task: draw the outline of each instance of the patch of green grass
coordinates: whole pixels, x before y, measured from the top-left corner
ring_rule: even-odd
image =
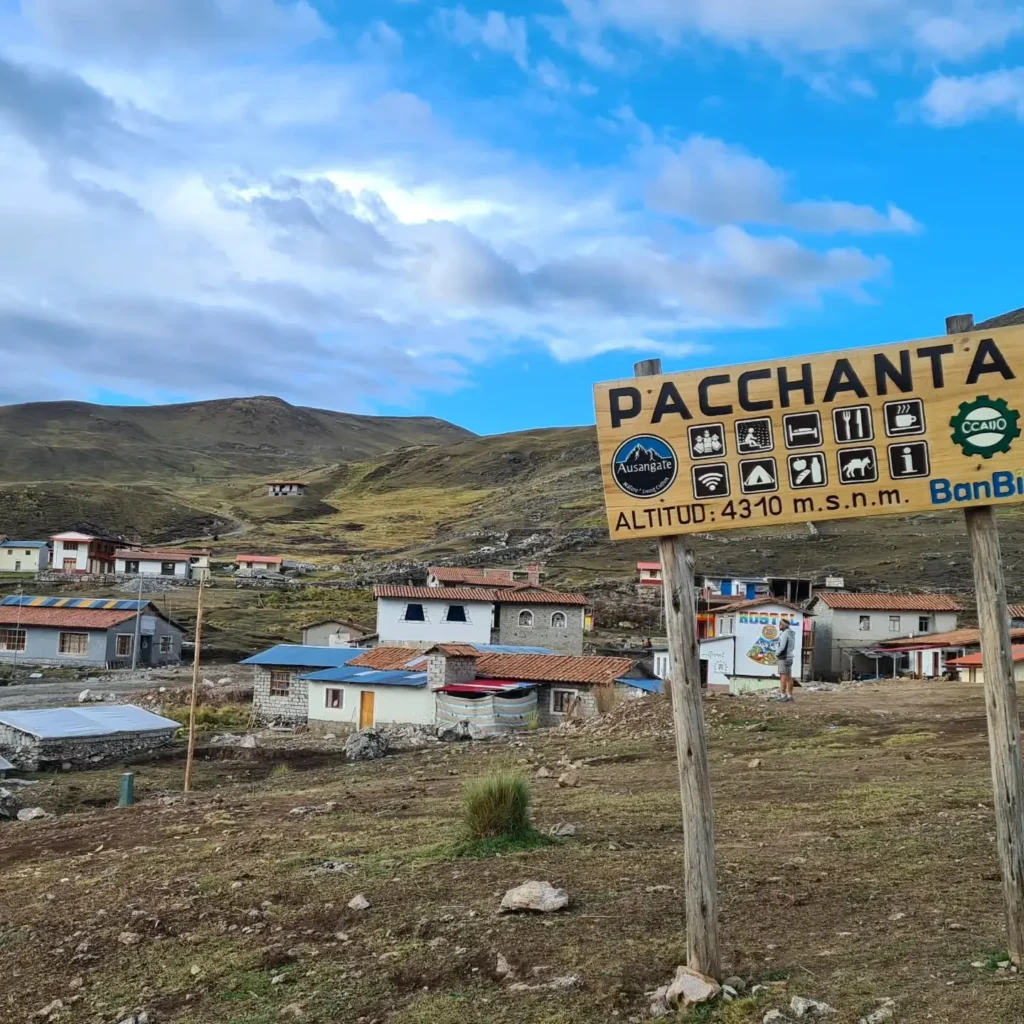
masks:
[[[251,713],[251,706],[242,704],[226,704],[217,706],[200,705],[196,711],[196,723],[197,733],[206,733],[240,731],[247,728]],[[189,720],[189,706],[167,706],[160,712],[165,716],[179,723],[183,728],[187,728]]]
[[[894,747],[924,743],[931,741],[937,738],[938,734],[928,731],[917,731],[919,732],[902,733],[891,736],[882,741],[882,746],[887,747]]]
[[[999,970],[999,964],[1004,963],[1010,960],[1010,955],[1008,949],[1001,949],[992,951],[985,955],[985,969],[991,971],[995,971]]]
[[[287,763],[281,763],[274,768],[269,774],[269,778],[274,779],[279,779],[287,777],[290,773],[291,769]]]
[[[789,969],[781,968],[767,970],[762,976],[760,980],[766,983],[776,981],[784,981],[788,979],[791,973]]]
[[[448,855],[454,857],[485,857],[500,856],[557,845],[557,841],[553,838],[531,829],[530,831],[514,836],[510,836],[481,839],[459,839],[448,848]]]
[[[499,838],[513,838],[530,832],[532,828],[529,815],[530,791],[528,782],[519,775],[502,773],[471,781],[464,786],[462,794],[463,819],[467,837],[472,840],[481,840]]]

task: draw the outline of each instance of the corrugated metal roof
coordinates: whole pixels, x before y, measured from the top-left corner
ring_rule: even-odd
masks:
[[[0,711],[0,723],[41,739],[51,739],[101,736],[122,733],[155,731],[178,728],[178,723],[133,705],[111,705],[98,707],[66,708],[19,711]]]
[[[264,665],[315,668],[333,668],[345,665],[359,656],[368,653],[367,648],[353,648],[288,644],[280,644],[245,659],[240,664]]]
[[[980,667],[983,663],[983,654],[979,651],[964,656],[956,659],[949,659],[944,663],[948,666],[961,667]],[[1024,661],[1024,645],[1011,645],[1011,652],[1012,661],[1017,662]]]
[[[60,627],[89,630],[103,630],[135,618],[137,613],[133,610],[129,611],[84,610],[55,608],[13,607],[0,607],[0,625],[21,627],[36,626]]]
[[[664,689],[662,680],[654,678],[622,678],[615,681],[653,694],[662,694]]]
[[[102,610],[129,610],[133,612],[147,608],[151,602],[126,599],[85,598],[21,595],[9,595],[0,600],[0,606],[9,606],[52,608],[62,608]]]
[[[921,594],[822,592],[816,596],[830,608],[846,610],[883,611],[960,611],[962,606],[949,595],[935,594]]]
[[[765,595],[754,599],[742,600],[723,606],[714,609],[716,613],[732,612],[771,605],[776,605],[801,614],[810,614],[798,605],[769,595]]]
[[[421,688],[427,685],[427,675],[426,671],[414,672],[397,670],[385,671],[349,666],[331,668],[308,674],[302,677],[310,681],[362,685],[388,685]]]
[[[952,647],[968,647],[980,645],[980,630],[976,628],[964,628],[940,633],[909,635],[878,641],[878,646],[882,648],[897,648],[902,649]],[[1024,642],[1024,628],[1011,628],[1010,633],[1011,641]]]
[[[6,539],[0,546],[4,547],[39,548],[48,547],[47,542],[43,541],[29,541]]]
[[[407,585],[379,584],[374,587],[374,597],[379,598],[391,598],[441,601],[533,604],[557,604],[579,606],[588,605],[586,595],[575,593],[565,593],[529,585],[496,587],[492,589],[480,587],[422,587]]]

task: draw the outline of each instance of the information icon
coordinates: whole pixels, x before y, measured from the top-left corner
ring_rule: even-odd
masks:
[[[930,472],[930,463],[928,445],[926,441],[920,440],[892,444],[888,446],[888,456],[890,475],[894,480],[928,476]]]

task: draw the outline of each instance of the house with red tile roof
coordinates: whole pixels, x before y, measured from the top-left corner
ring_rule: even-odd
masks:
[[[563,592],[531,584],[504,584],[499,586],[451,585],[431,587],[385,584],[373,588],[377,604],[377,633],[381,645],[431,646],[438,643],[457,642],[476,644],[493,643],[545,648],[560,654],[581,655],[588,600],[584,594]]]
[[[827,679],[850,678],[852,674],[875,675],[878,669],[874,652],[883,641],[910,635],[951,632],[956,629],[961,606],[957,600],[946,594],[831,591],[818,593],[812,608],[815,618],[815,653],[813,665],[817,677]]]
[[[976,684],[982,684],[984,680],[983,652],[977,651],[946,662],[946,666],[957,671],[961,681]],[[1011,654],[1014,672],[1014,679],[1018,682],[1024,681],[1024,643],[1016,643],[1011,645]]]
[[[520,569],[509,568],[447,567],[428,567],[427,585],[435,587],[460,586],[475,586],[492,587],[522,583],[536,586],[540,585],[544,567],[540,564],[533,564]]]

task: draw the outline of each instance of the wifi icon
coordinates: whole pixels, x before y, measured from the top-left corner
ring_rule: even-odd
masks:
[[[730,485],[728,467],[725,463],[692,467],[692,473],[693,493],[696,500],[704,500],[728,496],[730,492]]]

